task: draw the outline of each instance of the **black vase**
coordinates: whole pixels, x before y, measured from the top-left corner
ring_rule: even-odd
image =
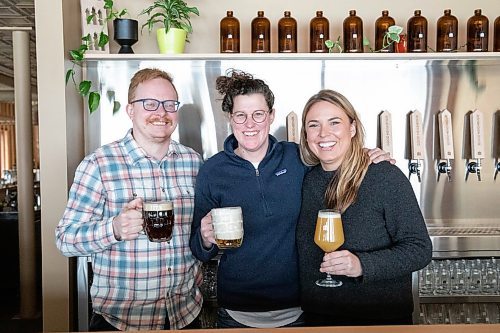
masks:
[[[134,53],[131,46],[138,41],[138,21],[133,19],[113,19],[114,35],[114,39],[121,47],[118,53]]]

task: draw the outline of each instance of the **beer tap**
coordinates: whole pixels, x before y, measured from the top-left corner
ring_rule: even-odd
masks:
[[[452,129],[452,120],[450,111],[444,108],[438,115],[439,136],[440,142],[440,159],[437,164],[438,178],[438,182],[442,173],[446,173],[448,181],[451,182],[451,174],[452,166],[451,162],[454,158],[453,134]]]
[[[469,118],[470,126],[471,148],[471,159],[469,159],[466,165],[466,175],[465,180],[468,180],[469,173],[476,173],[478,181],[481,181],[481,161],[484,157],[484,136],[483,115],[481,111],[475,110],[470,114]]]
[[[392,118],[391,113],[387,111],[384,111],[379,114],[380,138],[380,148],[386,152],[390,154],[391,158],[393,155],[393,151],[392,128]]]
[[[422,121],[422,117],[421,113],[417,110],[412,111],[409,117],[410,125],[410,159],[408,163],[409,171],[409,180],[412,174],[416,174],[419,182],[421,182],[421,162],[420,162],[423,158],[423,144]]]
[[[495,181],[499,172],[500,174],[500,161],[498,158],[495,166],[495,174],[494,179]]]
[[[287,115],[286,119],[287,139],[290,142],[294,142],[298,144],[300,140],[298,132],[298,119],[297,114],[293,111],[292,111]]]

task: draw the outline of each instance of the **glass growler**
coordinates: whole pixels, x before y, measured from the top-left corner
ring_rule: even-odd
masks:
[[[258,16],[252,20],[251,25],[251,34],[252,38],[251,51],[254,53],[270,53],[271,49],[270,28],[270,22],[264,15],[264,11],[258,11]]]
[[[290,11],[284,11],[284,17],[279,20],[278,25],[278,51],[284,53],[297,53],[297,23],[295,19],[291,15]]]
[[[390,44],[389,46],[385,47],[389,42],[385,36],[387,31],[389,27],[395,25],[395,20],[389,16],[389,10],[382,10],[382,16],[377,19],[375,23],[375,50],[386,53],[395,53],[395,47],[394,43]],[[384,37],[385,39],[385,46],[384,43]]]
[[[443,16],[438,19],[437,24],[436,52],[453,52],[458,50],[458,21],[456,17],[451,14],[451,9],[446,9]]]
[[[220,22],[220,53],[240,53],[240,24],[238,19],[233,16],[233,11],[227,11],[227,16],[223,18]]]
[[[327,53],[328,49],[325,44],[325,41],[329,39],[329,22],[327,18],[323,17],[323,11],[316,11],[316,17],[312,18],[310,22],[310,53]]]
[[[494,22],[494,52],[500,52],[500,16],[496,18],[496,19]]]
[[[488,52],[488,44],[489,22],[488,18],[481,13],[481,9],[476,9],[474,12],[474,16],[470,17],[467,22],[467,52]]]
[[[363,53],[363,22],[361,18],[356,15],[356,10],[349,10],[349,16],[344,20],[343,25],[344,52],[351,53]]]
[[[409,19],[407,23],[407,52],[427,52],[427,39],[428,23],[426,18],[421,15],[421,10],[414,10],[414,16]]]

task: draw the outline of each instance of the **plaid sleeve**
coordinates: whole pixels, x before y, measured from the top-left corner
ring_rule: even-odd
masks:
[[[98,165],[95,160],[90,157],[83,160],[77,168],[73,184],[70,190],[68,201],[64,214],[56,229],[56,244],[59,250],[66,256],[86,256],[103,250],[118,242],[114,236],[112,224],[113,217],[107,217],[103,216],[104,207],[106,200],[104,193]]]

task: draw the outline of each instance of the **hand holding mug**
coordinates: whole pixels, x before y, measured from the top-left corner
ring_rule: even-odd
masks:
[[[214,229],[212,221],[211,212],[209,212],[206,216],[202,218],[201,222],[200,231],[203,243],[203,246],[207,249],[211,248],[212,244],[216,244],[215,238]]]
[[[143,203],[142,198],[137,198],[125,204],[118,216],[115,217],[112,222],[113,226],[114,235],[117,240],[131,240],[136,239],[139,235],[143,228],[143,220],[141,211]]]

